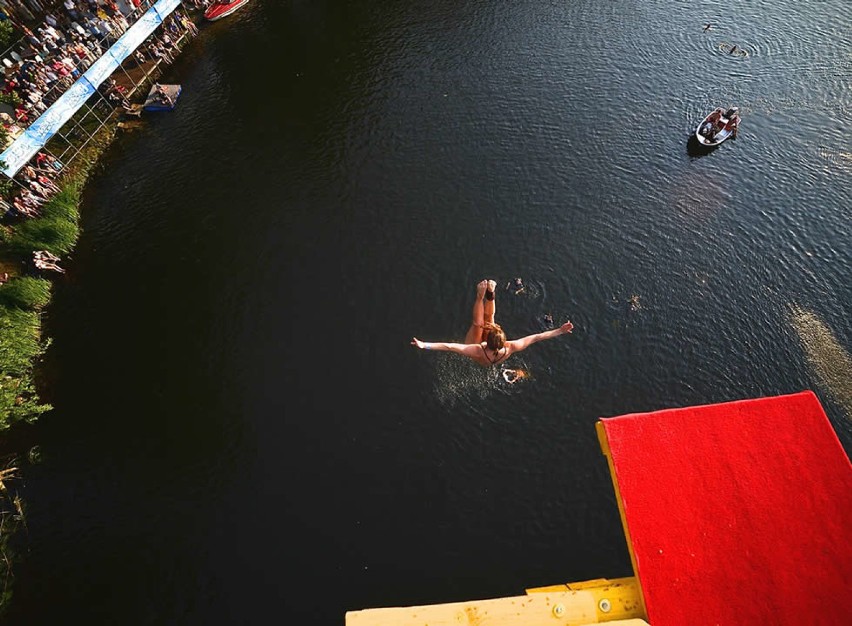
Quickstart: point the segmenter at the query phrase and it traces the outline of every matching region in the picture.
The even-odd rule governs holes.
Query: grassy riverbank
[[[92,168],[114,134],[114,125],[108,125],[73,163],[67,167],[58,183],[60,190],[42,207],[40,216],[3,225],[0,234],[0,274],[8,272],[9,280],[0,286],[0,432],[19,422],[32,422],[53,407],[42,402],[36,390],[33,376],[35,367],[49,345],[49,340],[42,333],[42,317],[52,295],[52,281],[32,266],[32,255],[35,250],[46,250],[63,258],[74,249],[79,236],[79,207],[81,191]]]

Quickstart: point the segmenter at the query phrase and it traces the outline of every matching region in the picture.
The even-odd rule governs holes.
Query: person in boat
[[[724,130],[730,131],[732,135],[732,138],[736,138],[737,128],[738,128],[739,116],[737,112],[738,110],[735,106],[726,113],[727,121],[724,126]]]
[[[495,294],[496,282],[492,280],[482,280],[478,285],[472,313],[472,323],[465,337],[464,343],[436,342],[425,342],[414,337],[410,344],[420,349],[448,351],[467,357],[481,365],[487,367],[503,363],[513,354],[519,352],[540,341],[556,337],[573,332],[573,324],[569,321],[554,329],[526,336],[516,340],[508,340],[502,328],[494,321],[496,309]]]
[[[175,104],[172,99],[169,95],[165,89],[161,84],[157,83],[154,90],[154,98],[162,104],[165,104],[171,107]]]
[[[701,128],[701,134],[705,136],[708,139],[712,140],[719,128],[718,127],[721,121],[724,110],[718,106],[708,117],[706,121]]]

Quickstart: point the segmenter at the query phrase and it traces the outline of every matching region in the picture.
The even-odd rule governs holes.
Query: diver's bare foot
[[[477,285],[477,296],[480,300],[485,294],[486,290],[488,286],[488,280],[481,280]]]
[[[495,293],[496,282],[492,280],[487,280],[487,289],[485,292],[485,299],[488,303],[494,301]],[[493,319],[493,307],[490,313]]]

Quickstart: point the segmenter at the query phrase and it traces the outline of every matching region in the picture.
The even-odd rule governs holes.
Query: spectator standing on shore
[[[42,198],[38,197],[34,194],[27,188],[22,188],[20,194],[21,200],[26,206],[36,211],[40,208],[44,201]]]
[[[35,169],[32,165],[28,164],[23,167],[21,171],[22,177],[26,180],[32,180],[37,177],[37,173]]]
[[[167,53],[159,41],[155,41],[151,43],[149,48],[155,60],[160,61],[164,61],[170,64],[172,60]]]
[[[75,0],[63,0],[63,6],[65,9],[67,14],[71,20],[76,21],[80,20],[80,14],[74,1]]]
[[[176,48],[173,38],[168,34],[163,32],[161,41],[163,48],[167,55],[171,56],[173,61]]]
[[[54,40],[50,38],[46,38],[42,47],[41,52],[47,57],[51,57],[59,53],[59,48],[57,44]]]
[[[94,60],[90,51],[80,42],[78,41],[70,45],[70,50],[84,67],[90,65]]]
[[[54,194],[60,191],[59,187],[47,176],[43,174],[37,174],[36,179],[40,185],[46,189],[49,193]]]
[[[39,151],[36,156],[36,169],[54,170],[54,172],[58,172],[62,169],[62,165],[55,157],[44,151]]]
[[[184,14],[179,14],[178,18],[185,29],[187,31],[193,36],[197,36],[199,32],[198,29],[194,23],[188,16]]]
[[[15,107],[15,119],[22,124],[28,124],[29,120],[29,110],[28,103],[22,102]]]
[[[49,199],[52,194],[35,179],[33,179],[28,181],[28,185],[32,192],[41,198],[45,200]]]
[[[88,35],[87,31],[75,20],[71,22],[70,27],[75,34],[79,37],[85,40]]]
[[[118,8],[113,0],[101,0],[100,5],[106,15],[110,18],[115,17],[119,12]]]
[[[16,213],[21,216],[28,217],[35,217],[39,214],[37,208],[24,200],[23,196],[19,195],[14,198],[12,202]]]
[[[50,39],[57,45],[63,45],[66,41],[65,35],[45,22],[38,30],[42,40]]]
[[[60,63],[65,67],[74,79],[78,78],[80,74],[76,64],[73,60],[67,53],[63,53],[60,59]]]
[[[42,49],[43,45],[42,41],[27,27],[23,25],[22,30],[25,36],[25,40],[35,49]]]
[[[119,12],[126,17],[133,13],[134,7],[132,3],[128,0],[116,0],[115,3]]]
[[[122,13],[118,12],[112,19],[119,29],[122,34],[128,30],[130,26],[127,20]]]
[[[95,39],[90,37],[85,37],[85,44],[90,51],[96,59],[100,57],[103,53],[103,49],[101,47],[99,42]]]
[[[45,83],[48,89],[52,88],[58,80],[58,76],[48,65],[42,64],[39,69],[41,76]]]

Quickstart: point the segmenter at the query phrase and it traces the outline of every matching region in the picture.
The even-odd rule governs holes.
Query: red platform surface
[[[852,625],[852,466],[816,396],[812,392],[601,419],[620,504],[636,573],[643,592],[648,619],[652,626]]]

